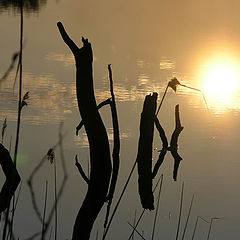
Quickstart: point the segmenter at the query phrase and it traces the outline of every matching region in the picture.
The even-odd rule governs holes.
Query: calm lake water
[[[87,37],[92,44],[94,55],[94,83],[97,102],[101,102],[110,96],[107,64],[112,63],[114,86],[119,117],[121,142],[121,165],[113,207],[117,199],[136,158],[139,133],[139,123],[143,102],[146,95],[154,91],[159,92],[159,101],[171,77],[177,77],[182,84],[198,88],[204,89],[204,81],[216,71],[221,74],[215,76],[218,81],[210,87],[221,91],[213,93],[209,90],[205,90],[208,107],[199,92],[179,87],[176,93],[170,89],[158,116],[169,140],[175,126],[174,111],[175,104],[180,104],[180,116],[184,129],[179,139],[179,152],[183,158],[180,166],[177,183],[172,180],[173,160],[169,152],[156,178],[157,180],[163,172],[164,178],[155,239],[175,239],[182,181],[185,185],[182,223],[180,233],[181,237],[193,193],[195,198],[191,216],[185,239],[191,239],[196,218],[198,215],[209,221],[214,217],[222,218],[213,222],[210,239],[225,240],[239,240],[240,202],[239,184],[240,180],[240,124],[240,78],[237,71],[240,67],[239,43],[240,39],[238,1],[212,1],[188,1],[184,2],[154,1],[95,1],[79,2],[72,0],[66,1],[41,1],[37,11],[24,11],[23,94],[29,90],[28,106],[23,109],[18,161],[18,167],[22,180],[22,187],[15,219],[15,235],[24,240],[42,228],[33,209],[29,191],[26,181],[34,168],[51,147],[57,142],[60,123],[63,122],[63,132],[67,133],[63,143],[68,175],[68,179],[58,206],[58,239],[70,239],[74,221],[87,189],[74,164],[76,153],[87,173],[89,155],[86,134],[82,128],[79,136],[75,136],[75,128],[81,119],[78,111],[75,90],[75,66],[71,52],[62,40],[56,26],[57,22],[61,20],[72,39],[81,46],[81,36]],[[11,8],[0,8],[0,41],[1,51],[0,78],[11,64],[11,56],[19,49],[19,27],[20,17],[18,11]],[[127,222],[133,222],[135,210],[140,214],[142,210],[137,189],[137,172],[135,171],[109,232],[108,239],[127,239],[131,230]],[[7,79],[0,86],[0,118],[1,124],[7,118],[7,127],[3,143],[9,148],[11,140],[13,146],[16,129],[18,81],[14,86],[16,66]],[[54,200],[54,167],[47,160],[34,179],[34,187],[39,208],[43,209],[45,185],[46,179],[49,183],[48,214]],[[154,212],[147,212],[138,229],[148,240],[151,236]],[[96,239],[97,231],[101,237],[106,208],[103,208],[94,226],[91,239]],[[207,239],[209,224],[200,221],[194,239]],[[105,107],[101,111],[112,144],[112,128],[109,107]],[[60,187],[63,176],[60,160],[59,147],[56,151],[58,186]],[[157,160],[161,144],[158,134],[155,131],[153,161]],[[228,90],[228,86],[235,86],[232,90]],[[222,77],[226,77],[223,82],[219,81]]]

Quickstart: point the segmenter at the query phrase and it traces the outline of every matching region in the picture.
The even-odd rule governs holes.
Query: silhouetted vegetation
[[[59,31],[64,41],[71,50],[75,58],[76,66],[76,79],[78,107],[82,120],[83,125],[86,131],[89,143],[91,169],[89,181],[87,181],[84,172],[79,168],[81,174],[88,184],[88,190],[86,196],[78,213],[74,226],[72,239],[89,239],[93,225],[105,201],[108,201],[107,213],[105,222],[105,226],[108,221],[108,217],[117,179],[119,164],[119,155],[120,143],[115,99],[113,91],[113,85],[111,69],[109,64],[109,71],[111,98],[111,106],[114,134],[113,159],[113,172],[112,170],[109,143],[106,129],[99,113],[95,98],[93,86],[92,65],[93,57],[91,45],[87,39],[82,38],[83,46],[82,48],[78,48],[77,46],[70,38],[63,27],[62,23],[58,22]],[[81,123],[77,128],[77,133],[80,128]],[[79,166],[78,160],[76,162],[78,167]]]
[[[5,9],[12,8],[18,10],[22,9],[21,8],[21,1],[23,1],[23,10],[27,12],[35,12],[39,11],[42,6],[46,5],[47,1],[48,0],[0,0],[0,10],[1,8]]]
[[[79,48],[69,36],[60,21],[57,26],[63,40],[73,53],[76,64],[76,92],[79,112],[82,119],[76,129],[76,136],[83,126],[84,127],[89,141],[90,159],[90,176],[86,175],[77,156],[75,160],[75,164],[81,176],[87,185],[88,189],[84,200],[79,210],[73,229],[72,239],[89,239],[95,221],[105,202],[107,202],[107,209],[103,229],[103,240],[106,238],[108,231],[136,166],[138,167],[138,189],[143,209],[140,216],[136,221],[136,213],[134,219],[134,224],[128,223],[132,229],[129,239],[130,240],[135,232],[144,240],[144,236],[137,229],[146,209],[154,210],[154,193],[159,183],[160,185],[157,200],[157,208],[154,217],[152,232],[152,240],[154,239],[155,230],[163,181],[163,174],[152,191],[153,180],[157,174],[167,152],[170,151],[174,159],[173,178],[176,182],[180,162],[182,158],[178,152],[178,138],[183,129],[180,121],[179,104],[175,108],[175,129],[172,134],[169,147],[164,130],[157,117],[169,87],[176,91],[178,85],[199,91],[201,90],[181,84],[175,77],[169,81],[158,108],[157,107],[157,92],[147,95],[144,102],[140,122],[140,133],[137,156],[135,161],[118,200],[110,217],[111,208],[119,172],[120,158],[120,135],[116,104],[114,92],[111,65],[108,65],[111,98],[105,100],[97,106],[93,86],[93,57],[92,48],[88,39],[82,38],[83,47]],[[41,236],[42,240],[52,235],[51,222],[55,216],[54,236],[55,240],[59,238],[58,231],[58,203],[63,193],[68,177],[63,148],[63,137],[61,124],[59,131],[59,140],[44,156],[33,170],[27,182],[31,197],[32,205],[37,217],[41,224],[41,229],[27,239],[34,239]],[[13,200],[12,216],[9,220],[10,202],[21,180],[16,168],[21,117],[21,112],[29,97],[29,91],[22,98],[22,76],[23,22],[23,11],[38,11],[40,7],[46,4],[47,0],[31,0],[13,1],[1,0],[0,8],[15,8],[21,10],[20,50],[13,55],[11,64],[5,73],[0,79],[0,83],[7,79],[8,75],[13,69],[18,59],[18,64],[16,74],[19,78],[18,111],[16,141],[13,161],[10,155],[9,151],[0,143],[0,163],[6,176],[6,180],[0,193],[0,213],[7,209],[5,216],[5,225],[3,231],[3,239],[14,239],[13,230],[13,222],[17,201]],[[54,168],[54,201],[48,215],[46,214],[48,191],[48,182],[46,182],[43,210],[39,207],[35,197],[38,191],[34,189],[33,180],[47,159]],[[106,129],[98,110],[105,105],[110,105],[113,129],[113,147],[112,158]],[[157,161],[152,171],[152,160],[153,146],[154,124],[158,131],[163,145]],[[60,156],[63,175],[59,190],[57,192],[57,180],[55,150],[58,146],[60,150]],[[184,185],[183,183],[180,199],[179,216],[176,235],[176,240],[178,239],[182,214]],[[193,202],[192,198],[182,238],[184,238],[191,212]],[[7,124],[5,119],[2,129],[2,144]],[[218,218],[211,218],[208,234],[209,238],[213,220]],[[199,217],[197,218],[192,239],[194,238]]]
[[[1,144],[0,145],[0,164],[4,173],[6,177],[6,180],[1,190],[0,195],[0,213],[1,213],[8,207],[17,187],[21,180],[17,170],[7,149]]]
[[[144,102],[143,109],[141,114],[140,129],[140,134],[138,146],[137,160],[139,177],[138,180],[138,188],[140,196],[142,207],[146,209],[153,210],[154,206],[153,202],[154,202],[152,190],[152,146],[153,140],[154,124],[155,114],[157,103],[157,93],[153,93],[153,95],[147,95]]]

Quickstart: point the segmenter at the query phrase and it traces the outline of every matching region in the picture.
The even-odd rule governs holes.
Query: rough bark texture
[[[140,134],[138,146],[137,162],[138,164],[138,176],[139,174],[138,183],[138,188],[142,206],[145,209],[154,210],[154,199],[152,189],[152,145],[153,141],[154,123],[156,109],[157,99],[157,93],[153,93],[153,95],[147,95],[144,102],[143,109],[141,114],[140,127]]]
[[[4,184],[0,193],[0,213],[4,211],[9,205],[12,197],[17,187],[21,180],[16,168],[7,149],[6,150],[2,144],[0,144],[0,164],[6,177],[6,180]]]
[[[90,233],[97,216],[101,209],[106,199],[111,175],[111,161],[109,145],[107,133],[97,108],[93,87],[92,64],[93,58],[91,45],[87,39],[82,38],[83,46],[82,48],[78,48],[74,42],[69,37],[64,29],[63,25],[59,22],[57,25],[64,41],[72,51],[75,58],[76,66],[76,83],[78,106],[87,135],[90,149],[90,159],[91,169],[88,190],[82,205],[78,213],[74,226],[72,240],[81,239],[90,239]]]

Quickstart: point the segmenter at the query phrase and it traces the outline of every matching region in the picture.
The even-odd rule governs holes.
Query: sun
[[[221,59],[223,60],[214,61],[210,64],[208,64],[203,74],[202,81],[203,79],[202,89],[207,99],[207,100],[226,103],[233,100],[234,96],[239,92],[240,84],[239,86],[240,78],[240,69],[239,71],[240,66],[237,64],[231,61],[225,59]]]

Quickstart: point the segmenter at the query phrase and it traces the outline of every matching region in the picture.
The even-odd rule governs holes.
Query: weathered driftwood
[[[178,146],[177,141],[178,143],[178,138],[180,134],[183,129],[183,128],[181,125],[179,113],[179,105],[176,105],[175,110],[175,129],[172,135],[170,143],[170,151],[174,159],[174,163],[173,178],[176,182],[177,178],[177,175],[180,162],[182,159],[182,158],[178,153]]]
[[[1,190],[0,195],[0,213],[4,211],[9,205],[12,197],[21,179],[16,168],[8,151],[1,143],[0,145],[0,164],[6,177],[6,180]]]
[[[74,226],[72,240],[81,239],[89,239],[91,230],[95,220],[103,205],[106,199],[111,175],[111,161],[109,145],[107,133],[97,108],[93,87],[92,64],[93,58],[91,45],[87,39],[82,38],[83,46],[82,48],[78,48],[76,44],[70,39],[63,26],[59,21],[57,25],[64,41],[71,50],[75,58],[76,66],[76,85],[78,105],[80,113],[88,138],[90,150],[90,159],[91,169],[87,193],[77,216]]]
[[[142,206],[145,209],[154,210],[154,198],[152,190],[152,148],[154,128],[155,112],[156,112],[157,98],[158,94],[153,92],[153,95],[147,95],[144,102],[143,109],[141,114],[140,127],[140,134],[138,146],[137,162],[138,166],[138,188]]]

